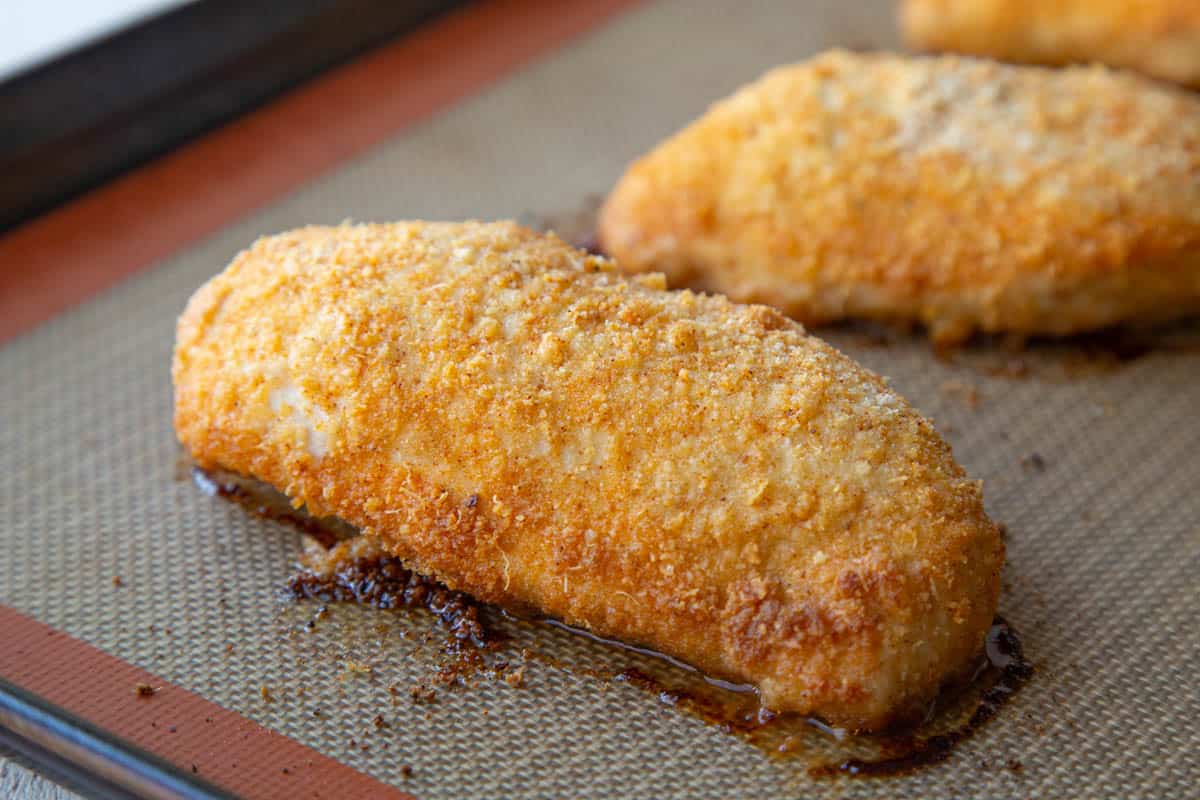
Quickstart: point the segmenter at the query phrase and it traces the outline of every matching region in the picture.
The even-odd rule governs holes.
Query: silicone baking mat
[[[1188,796],[1200,777],[1200,696],[1193,677],[1200,610],[1200,352],[1183,347],[1114,353],[1075,346],[1010,352],[995,344],[939,356],[919,336],[878,337],[843,328],[822,335],[882,375],[938,425],[969,472],[984,480],[988,511],[1007,526],[1008,560],[1001,612],[1020,634],[1036,673],[1017,697],[946,761],[901,777],[812,779],[803,759],[778,759],[629,685],[588,674],[588,663],[610,671],[637,658],[560,631],[520,626],[521,644],[542,657],[525,659],[521,681],[480,674],[458,687],[437,684],[439,630],[431,614],[334,606],[311,625],[319,606],[281,598],[301,544],[298,535],[203,494],[183,474],[171,426],[169,363],[175,317],[191,292],[257,236],[308,223],[409,218],[557,218],[613,184],[626,163],[729,91],[773,65],[803,58],[827,46],[895,47],[890,2],[638,3],[556,50],[223,227],[98,297],[8,342],[0,351],[0,603],[262,726],[417,797],[1038,796]],[[144,730],[143,746],[164,753],[171,738],[205,725],[197,706],[183,704],[171,724]],[[229,775],[222,744],[203,751],[213,763],[180,763],[204,775]],[[112,705],[159,702],[121,684]],[[249,794],[280,794],[290,772],[280,763],[278,781]]]

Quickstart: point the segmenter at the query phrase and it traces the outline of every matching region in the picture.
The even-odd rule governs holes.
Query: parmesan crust
[[[1102,68],[1042,69],[954,57],[922,58],[834,51],[798,65],[777,69],[713,107],[707,114],[630,167],[601,209],[600,243],[627,271],[662,270],[671,284],[720,291],[741,302],[766,302],[811,325],[852,317],[922,323],[941,341],[961,340],[976,331],[1060,336],[1121,323],[1151,323],[1200,312],[1200,98]]]
[[[179,322],[173,371],[177,436],[200,465],[226,468],[269,482],[315,514],[341,516],[419,571],[485,601],[549,616],[678,657],[712,675],[755,684],[768,708],[818,715],[843,726],[873,730],[920,713],[943,682],[971,665],[995,612],[1004,545],[982,508],[980,486],[966,477],[937,433],[881,380],[771,309],[664,289],[661,275],[622,277],[609,262],[513,224],[416,223],[300,229],[258,241],[194,295]]]

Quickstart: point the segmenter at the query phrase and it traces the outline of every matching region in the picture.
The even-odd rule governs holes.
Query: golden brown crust
[[[798,65],[777,69],[735,94],[630,167],[600,212],[601,245],[628,271],[662,270],[670,283],[720,291],[741,302],[766,302],[811,325],[851,317],[922,322],[941,340],[963,339],[975,330],[1060,335],[1126,322],[1154,322],[1200,311],[1200,98],[1098,67],[1051,70],[952,57],[922,58],[834,51]]]
[[[906,41],[915,49],[942,50],[1018,62],[1051,65],[1099,63],[1136,70],[1153,77],[1200,88],[1200,3],[1190,0],[956,0],[904,0],[899,17]]]
[[[817,714],[850,727],[876,728],[914,712],[977,653],[996,606],[1003,547],[979,494],[931,426],[876,377],[772,310],[663,288],[661,276],[620,277],[609,262],[511,224],[401,224],[304,229],[261,240],[195,294],[179,322],[173,376],[178,437],[197,460],[262,478],[318,514],[335,514],[359,526],[417,569],[489,602],[524,607],[677,656],[712,674],[756,684],[771,708]]]

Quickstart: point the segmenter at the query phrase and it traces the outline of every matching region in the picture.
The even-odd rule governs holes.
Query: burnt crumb
[[[453,591],[434,580],[420,575],[406,568],[399,559],[384,555],[340,564],[327,576],[306,571],[293,577],[289,583],[289,591],[296,599],[318,599],[328,601],[353,602],[383,609],[402,607],[425,607],[436,615],[456,639],[468,641],[478,647],[485,647],[492,640],[479,617],[479,606],[464,594]],[[324,605],[317,613],[317,620],[328,611]]]
[[[1015,773],[1019,773],[1023,771],[1023,763],[1016,759],[1011,758],[1007,760],[1006,766],[1009,770]]]
[[[439,684],[445,686],[450,686],[455,685],[461,682],[462,673],[470,671],[469,665],[462,665],[457,663],[451,663],[440,666],[434,673],[434,681]],[[466,671],[462,668],[467,666]]]
[[[281,773],[287,775],[285,774],[290,774],[290,773],[289,769],[285,767],[281,769]]]
[[[320,718],[324,715],[320,709],[313,709],[311,713],[315,718]]]
[[[1047,464],[1043,456],[1035,451],[1026,456],[1021,458],[1021,465],[1026,468],[1039,472],[1043,472],[1046,468]]]
[[[405,764],[400,767],[400,775],[406,779],[412,777],[413,773],[413,768],[409,765]]]
[[[417,684],[410,688],[410,696],[415,704],[429,704],[435,702],[437,695],[436,689],[424,684]]]
[[[111,579],[112,585],[117,588],[123,587],[123,578],[119,575],[113,575]]]
[[[197,774],[199,770],[196,764],[192,762],[191,766],[191,770],[193,774]]]
[[[1007,524],[1002,522],[998,522],[1000,523],[996,523],[997,531],[1001,539],[1007,539],[1008,534],[1009,530]]]
[[[149,698],[154,696],[160,689],[144,683],[137,683],[134,689],[134,693],[138,696],[144,698]]]
[[[262,698],[265,702],[272,702],[273,698],[270,691],[269,687],[265,685],[260,686],[260,694]]]

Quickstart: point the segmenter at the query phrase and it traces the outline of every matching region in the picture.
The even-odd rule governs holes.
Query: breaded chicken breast
[[[1011,61],[1053,65],[1096,62],[1140,71],[1154,77],[1200,88],[1200,2],[1193,0],[968,0],[906,0],[901,4],[900,21],[906,41],[916,49],[950,51]]]
[[[724,101],[629,168],[601,209],[598,232],[602,247],[628,271],[662,270],[671,284],[720,291],[736,300],[769,303],[813,325],[849,317],[924,323],[937,341],[961,340],[976,331],[1059,336],[1115,324],[1156,322],[1200,312],[1200,98],[1103,68],[1042,69],[953,57],[922,58],[834,51],[801,64],[774,70]]]
[[[623,278],[609,261],[509,223],[415,223],[303,229],[260,240],[194,295],[179,321],[174,362],[175,424],[180,441],[202,466],[226,468],[267,481],[318,515],[335,515],[357,526],[415,569],[487,602],[552,617],[681,658],[709,674],[756,685],[769,709],[812,714],[855,729],[875,729],[919,714],[945,680],[965,670],[979,652],[996,607],[1004,545],[982,507],[979,484],[968,479],[934,429],[879,379],[773,310],[665,288],[661,275]]]

